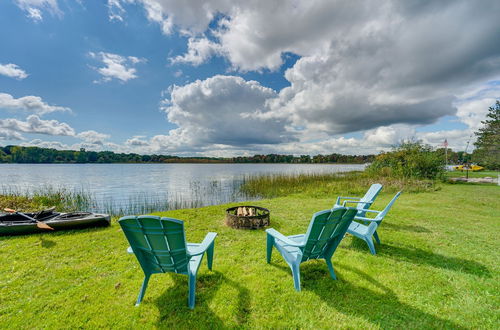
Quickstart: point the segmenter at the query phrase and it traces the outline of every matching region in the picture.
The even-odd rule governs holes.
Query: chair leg
[[[267,260],[267,263],[270,263],[271,261],[272,250],[274,243],[274,237],[268,234],[267,235],[267,252],[266,256]]]
[[[332,263],[330,259],[329,258],[325,259],[325,260],[329,270],[330,276],[335,280],[337,280]]]
[[[299,263],[297,264],[293,264],[291,267],[293,276],[294,284],[296,291],[301,291],[300,276],[300,265]]]
[[[188,276],[189,278],[189,293],[188,304],[190,309],[194,309],[195,304],[195,300],[196,282],[196,275],[189,274]]]
[[[369,248],[372,255],[375,255],[376,253],[376,252],[373,241],[371,237],[366,237],[365,240]]]
[[[207,259],[208,269],[211,270],[212,270],[213,259],[214,251],[214,244],[213,242],[209,248],[208,247],[207,254]]]
[[[377,231],[375,231],[373,235],[375,239],[378,244],[381,244],[380,241]]]
[[[136,304],[135,306],[139,306],[144,296],[149,280],[149,279],[151,275],[150,274],[146,274],[145,277],[139,293]]]

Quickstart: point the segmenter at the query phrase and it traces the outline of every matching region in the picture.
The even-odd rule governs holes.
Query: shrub
[[[431,147],[420,142],[403,142],[390,152],[383,153],[377,156],[374,161],[369,167],[367,171],[375,174],[387,176],[392,176],[400,178],[427,179],[435,179],[442,178],[444,174],[443,160],[437,153],[433,151]]]

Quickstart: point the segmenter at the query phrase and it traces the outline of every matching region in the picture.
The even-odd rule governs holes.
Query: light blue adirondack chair
[[[140,304],[143,298],[151,275],[157,273],[162,273],[173,272],[181,274],[188,275],[189,281],[189,293],[188,304],[191,309],[194,309],[195,301],[196,276],[204,254],[207,253],[208,267],[211,271],[214,251],[214,241],[217,234],[212,232],[208,233],[201,244],[187,243],[185,239],[184,222],[176,219],[148,215],[146,216],[128,216],[120,218],[119,223],[130,245],[128,249],[128,253],[134,253],[145,274],[145,277],[137,299],[136,306]]]
[[[354,208],[338,207],[332,210],[326,210],[318,212],[313,215],[306,233],[304,234],[289,236],[285,236],[274,229],[267,229],[267,262],[270,263],[273,245],[280,252],[292,271],[294,282],[294,286],[297,291],[301,291],[300,278],[300,264],[308,260],[321,258],[325,260],[332,278],[336,279],[334,270],[331,259],[337,247],[345,235],[346,231],[358,211]]]
[[[334,206],[339,206],[346,205],[346,202],[353,204],[357,204],[356,207],[358,211],[357,217],[358,216],[364,217],[366,213],[364,210],[369,209],[373,203],[375,199],[381,190],[383,186],[377,182],[376,184],[372,184],[368,190],[363,197],[359,198],[360,197],[346,197],[340,196],[338,197]]]
[[[378,244],[380,244],[380,240],[378,235],[377,230],[384,218],[389,211],[396,200],[400,195],[401,191],[395,195],[389,203],[382,211],[368,210],[362,210],[366,213],[374,213],[377,215],[373,218],[368,218],[365,216],[356,216],[353,221],[350,225],[347,231],[350,234],[354,236],[364,240],[367,244],[372,254],[375,255],[376,253],[375,247],[373,241],[372,236],[374,237]]]

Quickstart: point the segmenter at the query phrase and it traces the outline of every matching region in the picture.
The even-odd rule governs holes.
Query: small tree
[[[384,153],[378,155],[370,166],[368,170],[373,173],[385,175],[390,175],[403,178],[428,179],[436,179],[442,177],[444,170],[443,160],[438,153],[434,152],[430,146],[424,144],[419,141],[415,142],[411,141],[403,141],[400,145],[393,148],[393,151]]]
[[[477,136],[477,140],[474,144],[476,148],[474,152],[474,160],[483,166],[489,169],[496,170],[500,170],[500,101],[497,100],[494,106],[490,107],[486,120],[482,121],[483,127],[478,130],[475,134]]]

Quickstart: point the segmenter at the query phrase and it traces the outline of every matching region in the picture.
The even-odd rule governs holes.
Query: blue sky
[[[257,153],[282,153],[305,154],[332,153],[365,154],[385,150],[402,139],[416,138],[438,147],[446,138],[453,149],[463,149],[472,132],[478,128],[489,106],[500,97],[500,44],[495,41],[500,25],[494,14],[500,5],[495,1],[479,9],[466,1],[447,3],[382,1],[375,5],[368,2],[304,1],[274,2],[223,1],[125,0],[93,1],[15,0],[0,2],[0,145],[14,144],[71,149],[81,148],[127,152],[218,156],[251,155]]]

